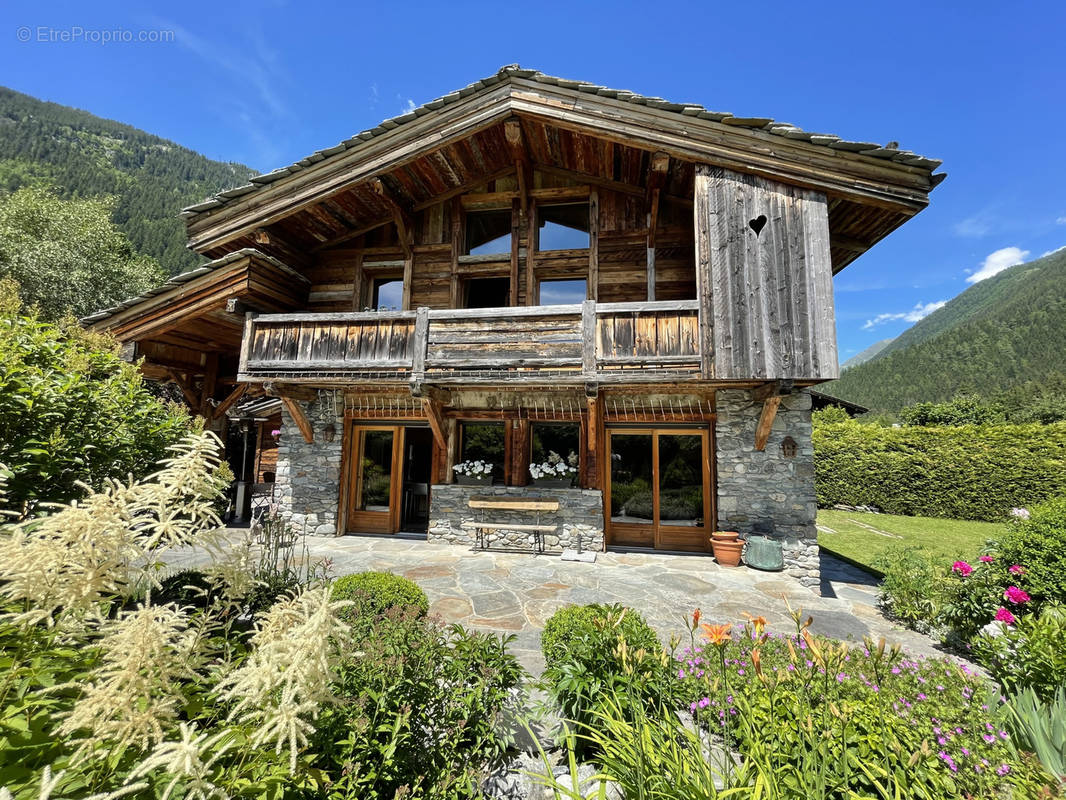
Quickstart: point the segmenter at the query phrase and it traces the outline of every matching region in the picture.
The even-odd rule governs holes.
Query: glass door
[[[401,426],[377,426],[353,425],[349,446],[346,532],[395,533],[399,526],[399,501],[400,487],[399,472],[402,461],[404,430]]]
[[[651,547],[667,550],[709,551],[709,521],[711,517],[711,481],[708,431],[701,429],[608,429],[608,442],[610,473],[607,490],[610,513],[608,524],[608,542],[620,546]]]

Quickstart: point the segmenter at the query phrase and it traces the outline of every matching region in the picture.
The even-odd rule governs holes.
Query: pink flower
[[[1005,607],[1000,607],[995,614],[995,620],[1002,622],[1008,625],[1012,625],[1015,621],[1014,615]]]
[[[983,563],[991,563],[995,560],[993,556],[989,555],[983,555],[978,558]]]
[[[1027,603],[1031,599],[1027,592],[1015,586],[1010,586],[1004,593],[1004,599],[1015,605]]]
[[[278,429],[272,429],[270,433],[271,437],[276,437],[280,436],[282,430]]]
[[[1024,575],[1026,570],[1022,565],[1015,564],[1009,567],[1009,572],[1012,574],[1021,576]]]
[[[1030,519],[1031,515],[1028,509],[1024,508],[1012,508],[1010,513],[1013,517],[1026,520]]]
[[[957,574],[963,577],[969,576],[973,571],[973,567],[964,561],[955,561],[952,566],[952,571]]]

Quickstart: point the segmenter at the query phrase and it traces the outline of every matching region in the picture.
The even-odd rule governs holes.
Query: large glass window
[[[653,458],[654,439],[651,433],[614,433],[611,437],[611,521],[620,523],[649,524],[654,521],[654,503],[652,491],[654,479]]]
[[[479,460],[493,465],[493,480],[503,479],[505,460],[505,428],[503,422],[460,422],[460,449],[459,460],[462,462]]]
[[[539,227],[539,250],[586,249],[590,247],[590,215],[588,202],[573,204],[542,206],[537,209],[537,219]]]
[[[360,449],[360,460],[357,466],[356,503],[356,510],[365,511],[388,512],[390,507],[393,444],[393,430],[360,430],[362,445]]]
[[[703,487],[703,438],[696,435],[673,435],[660,433],[658,437],[659,445],[659,505],[660,525],[671,526],[700,527],[703,523],[704,508]]]
[[[510,210],[470,211],[466,216],[466,253],[472,255],[511,254],[512,215]]]
[[[506,307],[510,305],[510,278],[474,278],[466,280],[464,284],[464,307],[469,309]]]

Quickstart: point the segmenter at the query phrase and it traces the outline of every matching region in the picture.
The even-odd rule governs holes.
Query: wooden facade
[[[838,377],[831,276],[926,205],[938,163],[892,147],[849,142],[756,118],[740,118],[508,67],[497,75],[185,211],[191,246],[212,261],[187,278],[88,319],[136,349],[149,376],[178,383],[192,406],[215,420],[243,394],[280,397],[288,419],[308,444],[336,436],[344,456],[337,490],[338,530],[396,531],[411,500],[401,494],[412,457],[427,460],[430,485],[449,483],[479,421],[503,425],[477,434],[501,447],[498,483],[525,486],[537,442],[564,435],[540,424],[572,425],[581,487],[603,489],[609,539],[621,543],[701,550],[715,521],[714,397],[721,389],[747,388],[763,409],[754,446],[761,450],[783,393]],[[612,509],[613,438],[625,437],[635,465],[631,485],[653,484],[651,499]],[[673,448],[672,469],[697,450],[702,466],[682,497],[660,485],[662,448]],[[345,429],[327,431],[314,418],[326,396],[339,406]],[[700,521],[688,534],[665,518],[669,505],[697,508]],[[560,247],[552,237],[562,228],[578,241]],[[560,286],[583,296],[552,304]]]

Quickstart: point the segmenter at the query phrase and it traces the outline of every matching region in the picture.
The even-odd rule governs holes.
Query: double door
[[[399,531],[425,532],[428,519],[429,490],[432,455],[432,437],[428,428],[393,424],[363,424],[353,421],[348,434],[345,530],[350,533],[395,533]]]
[[[713,516],[711,450],[708,429],[693,428],[609,428],[607,432],[608,472],[606,506],[608,510],[608,544],[617,546],[646,547],[667,550],[708,551]]]

